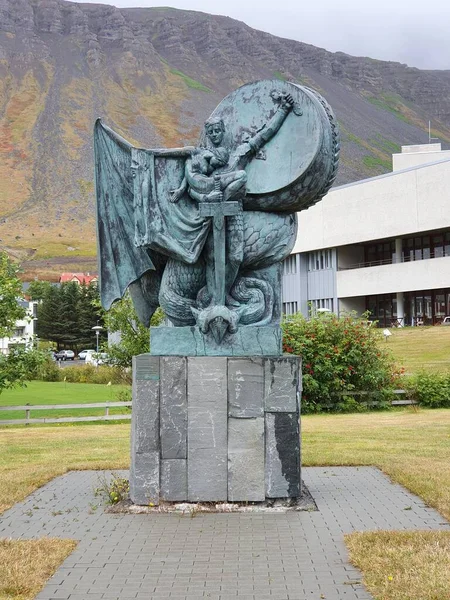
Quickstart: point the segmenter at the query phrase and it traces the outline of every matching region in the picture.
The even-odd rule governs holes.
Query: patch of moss
[[[287,79],[283,74],[283,73],[277,70],[273,73],[274,78],[275,78],[282,81],[286,81]]]
[[[399,98],[394,95],[388,94],[382,94],[379,96],[368,96],[367,100],[372,104],[383,110],[390,112],[396,116],[400,120],[404,122],[410,123],[410,119],[402,112],[403,103],[401,102]]]
[[[371,169],[379,169],[381,168],[386,171],[391,171],[391,166],[390,161],[381,158],[377,156],[369,155],[365,155],[363,158],[363,164],[367,167]]]
[[[381,134],[377,134],[376,138],[370,140],[373,145],[377,147],[383,151],[390,153],[401,153],[401,146],[394,142],[385,138]]]
[[[212,90],[206,86],[185,74],[183,72],[176,69],[170,68],[170,72],[175,75],[183,79],[184,83],[190,88],[194,89],[208,93],[210,93],[214,90]]]

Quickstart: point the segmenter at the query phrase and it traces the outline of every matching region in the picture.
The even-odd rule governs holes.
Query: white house
[[[332,189],[323,200],[309,210],[299,213],[299,224],[297,240],[292,253],[284,262],[283,291],[283,311],[288,314],[299,311],[306,315],[310,309],[327,308],[339,313],[355,310],[360,314],[368,309],[381,326],[429,324],[440,322],[446,315],[450,315],[450,151],[441,151],[441,143],[415,146],[404,146],[401,153],[393,155],[393,172],[388,174],[357,182]]]
[[[26,309],[26,315],[23,319],[16,321],[10,337],[0,338],[0,354],[8,354],[11,347],[20,347],[27,348],[32,347],[35,335],[36,317],[37,302],[21,300],[17,302]]]

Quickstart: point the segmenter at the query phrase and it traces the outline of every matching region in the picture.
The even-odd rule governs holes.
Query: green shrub
[[[302,413],[327,411],[348,412],[367,410],[369,408],[386,408],[390,406],[390,394],[396,380],[396,373],[393,360],[387,352],[380,347],[379,343],[381,332],[364,318],[359,318],[353,315],[340,318],[330,312],[307,319],[300,314],[289,316],[283,321],[283,348],[285,352],[302,356],[303,380]],[[361,396],[350,392],[367,392]]]
[[[404,388],[414,400],[423,406],[434,408],[450,408],[450,373],[432,373],[423,371],[417,373],[404,381]]]
[[[56,362],[49,357],[43,364],[39,366],[35,375],[34,378],[35,379],[48,382],[56,382],[62,380],[61,373],[62,371]]]
[[[67,382],[78,383],[106,384],[110,382],[113,384],[119,384],[130,383],[131,375],[128,371],[119,367],[102,365],[102,366],[95,367],[91,364],[75,367],[67,367],[61,370],[61,379],[65,379]]]

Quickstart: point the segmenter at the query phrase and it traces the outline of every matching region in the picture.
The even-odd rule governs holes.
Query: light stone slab
[[[147,505],[151,503],[158,506],[160,495],[160,462],[159,451],[136,453],[132,458],[130,472],[130,497],[133,503],[139,505]]]
[[[299,407],[300,379],[299,374],[300,362],[299,357],[293,356],[286,356],[278,358],[264,358],[264,397],[265,411],[270,412],[299,412]]]
[[[161,459],[160,495],[162,500],[169,501],[185,501],[187,498],[187,460],[183,459]]]
[[[264,394],[264,372],[262,359],[254,358],[228,358],[228,409],[230,417],[243,418],[249,418],[260,417],[264,415],[264,406],[263,402]]]
[[[301,494],[300,459],[299,415],[295,413],[265,413],[265,433],[266,455],[265,465],[266,493],[266,498],[297,497]]]
[[[169,356],[171,357],[161,357],[160,361],[161,377],[160,408],[161,459],[187,459],[187,361],[186,357]]]
[[[229,417],[228,422],[228,500],[233,502],[240,501],[265,501],[265,482],[264,435],[264,417],[250,418],[235,418]]]
[[[188,497],[188,501],[218,501],[227,499],[227,359],[223,357],[188,357],[188,366]]]

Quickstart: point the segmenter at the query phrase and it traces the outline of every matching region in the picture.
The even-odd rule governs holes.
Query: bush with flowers
[[[302,413],[330,411],[336,412],[362,411],[371,408],[388,408],[393,397],[392,392],[399,375],[392,358],[379,342],[382,336],[381,331],[364,315],[358,318],[354,313],[340,318],[332,313],[324,313],[307,319],[300,314],[287,316],[283,323],[283,348],[284,352],[302,356],[303,375]]]

